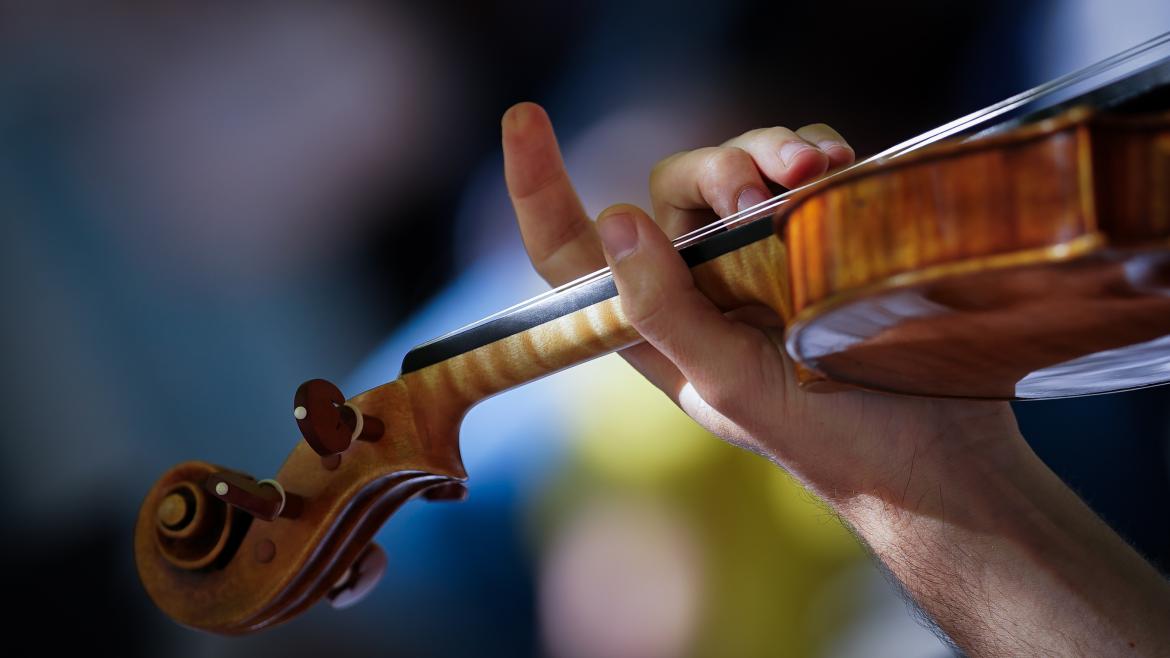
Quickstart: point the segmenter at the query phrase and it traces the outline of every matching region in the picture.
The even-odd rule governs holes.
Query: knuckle
[[[554,260],[591,228],[590,224],[585,220],[562,223],[556,231],[545,236],[540,243],[531,245],[528,249],[530,258],[536,270],[546,279],[550,277],[553,271]]]
[[[663,335],[663,328],[669,325],[666,318],[669,314],[669,304],[665,296],[658,291],[654,291],[649,294],[640,294],[635,298],[625,298],[622,302],[623,309],[631,325],[646,337],[658,337]]]
[[[683,157],[692,152],[683,150],[670,155],[660,160],[651,168],[650,177],[651,186],[653,187],[661,182],[666,173]]]
[[[751,163],[751,156],[743,149],[735,146],[728,147],[715,147],[707,156],[704,162],[705,166],[704,169],[709,171],[711,170],[724,171],[736,169],[741,167],[746,163]]]
[[[754,129],[744,134],[744,137],[750,140],[766,140],[774,138],[778,136],[792,134],[791,130],[783,126],[773,126]]]
[[[700,178],[700,185],[709,188],[730,176],[741,173],[747,172],[750,168],[754,169],[754,161],[746,151],[738,147],[718,147],[706,155]]]
[[[759,136],[762,141],[774,143],[791,140],[795,135],[794,131],[784,126],[774,126],[767,128],[761,129]]]
[[[664,195],[675,178],[678,169],[694,151],[680,151],[659,160],[651,169],[651,197],[658,198]]]

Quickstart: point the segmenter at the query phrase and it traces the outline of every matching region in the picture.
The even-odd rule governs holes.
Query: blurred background
[[[570,172],[591,214],[619,200],[647,205],[646,174],[657,159],[762,126],[829,122],[864,155],[1170,29],[1170,4],[1157,0],[847,3],[521,0],[510,2],[0,3],[0,289],[3,293],[0,488],[6,592],[18,609],[5,626],[56,628],[32,638],[41,654],[95,649],[125,656],[732,656],[929,657],[950,651],[921,626],[833,517],[769,464],[708,437],[612,356],[490,400],[470,413],[462,436],[472,496],[460,505],[409,504],[378,534],[391,568],[372,596],[346,612],[322,607],[257,637],[226,640],[179,627],[152,607],[135,575],[130,539],[138,505],[155,479],[175,462],[197,458],[265,477],[274,473],[299,437],[288,411],[295,386],[314,376],[336,381],[350,395],[393,379],[409,347],[543,291],[524,256],[504,190],[498,121],[511,103],[532,99],[546,105],[559,132]],[[1023,429],[1041,456],[1119,531],[1165,572],[1170,566],[1170,387],[1119,395],[1016,406]]]

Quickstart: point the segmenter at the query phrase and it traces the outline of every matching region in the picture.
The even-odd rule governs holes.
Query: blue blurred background
[[[287,412],[294,387],[313,376],[332,379],[350,395],[394,378],[410,346],[540,292],[544,285],[529,271],[503,189],[498,118],[512,102],[535,99],[550,110],[579,191],[592,214],[619,200],[647,205],[646,175],[655,161],[675,151],[715,143],[753,127],[826,122],[840,129],[863,155],[1168,30],[1170,6],[1161,0],[842,3],[521,0],[513,2],[0,3],[0,289],[3,293],[1,502],[6,593],[19,607],[11,628],[52,623],[58,631],[34,637],[41,653],[102,649],[124,656],[834,656],[946,656],[949,650],[921,627],[834,518],[770,465],[706,436],[612,356],[493,399],[471,412],[462,434],[472,496],[461,505],[408,504],[380,533],[391,568],[371,597],[344,613],[322,606],[278,629],[243,639],[223,639],[180,628],[152,607],[136,578],[129,540],[138,505],[158,474],[176,462],[198,458],[266,477],[275,471],[299,436]],[[1017,406],[1020,422],[1040,455],[1164,572],[1170,565],[1170,387],[1128,394]]]

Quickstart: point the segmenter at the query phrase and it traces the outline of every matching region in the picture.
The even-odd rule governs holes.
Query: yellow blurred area
[[[654,486],[681,477],[715,458],[721,446],[655,387],[615,354],[595,360],[576,369],[572,381],[579,404],[574,406],[570,424],[580,439],[575,449],[584,466],[618,482],[633,486]]]
[[[814,656],[822,653],[833,636],[854,617],[855,606],[842,582],[865,556],[855,539],[823,505],[777,466],[758,456],[725,444],[697,425],[616,355],[579,367],[573,380],[578,403],[569,420],[575,441],[564,475],[558,475],[542,514],[546,565],[592,565],[592,580],[545,573],[547,578],[603,590],[601,600],[653,600],[653,590],[678,593],[679,587],[654,580],[663,569],[647,569],[638,547],[654,546],[665,561],[697,565],[695,594],[700,612],[686,638],[659,646],[686,646],[695,656]],[[589,530],[607,535],[602,559],[559,559],[566,550],[565,537],[586,544]],[[597,624],[594,634],[575,632],[573,643],[608,632],[617,621],[629,623],[630,610],[621,611],[622,619],[601,624],[594,613],[582,625]],[[547,638],[553,655],[589,655],[591,647],[557,646],[558,637]],[[542,597],[542,615],[564,621],[565,611],[547,609],[566,597]],[[658,524],[645,520],[648,510],[658,510],[665,523],[683,526],[679,529],[655,531]],[[652,642],[630,645],[637,655],[670,655],[666,649],[655,653]],[[695,545],[677,547],[680,557],[668,555],[661,536]],[[659,632],[654,623],[677,627],[646,613],[645,633]],[[644,521],[632,524],[623,510],[636,510]],[[608,525],[597,519],[607,508],[616,521]],[[610,570],[622,574],[619,580],[605,578]],[[589,591],[577,591],[574,596],[590,597]]]

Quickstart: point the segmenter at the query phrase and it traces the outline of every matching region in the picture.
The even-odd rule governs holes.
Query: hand
[[[853,161],[854,151],[836,131],[820,123],[796,130],[773,128],[750,131],[719,146],[679,153],[662,161],[653,170],[649,185],[657,224],[635,206],[613,206],[602,213],[596,226],[586,215],[566,173],[548,117],[538,105],[524,103],[511,108],[502,119],[506,177],[524,241],[535,268],[550,284],[558,285],[611,264],[625,313],[647,342],[623,351],[624,357],[705,428],[727,440],[770,457],[833,502],[865,494],[906,505],[929,504],[933,493],[910,482],[915,462],[929,457],[945,460],[978,447],[983,458],[994,459],[998,451],[1019,450],[1021,442],[1008,404],[917,399],[855,391],[832,394],[805,393],[795,382],[792,363],[781,346],[780,329],[744,323],[725,316],[694,287],[689,271],[670,243],[670,238],[768,199],[768,181],[791,188]]]
[[[853,160],[853,151],[833,129],[817,123],[794,132],[781,128],[751,131],[720,146],[678,154],[660,162],[651,175],[651,196],[657,224],[635,206],[613,206],[602,213],[595,226],[585,214],[568,178],[547,116],[537,105],[520,103],[502,119],[506,177],[529,257],[545,279],[556,286],[610,263],[626,316],[647,341],[624,351],[623,356],[698,422],[722,438],[772,458],[824,498],[949,637],[971,656],[1060,655],[1170,656],[1170,631],[1159,616],[1170,606],[1170,587],[1157,572],[1096,517],[1032,452],[1020,435],[1007,403],[920,399],[856,391],[820,395],[803,391],[797,384],[775,322],[744,322],[722,313],[698,291],[669,237],[764,200],[767,180],[790,188]]]

